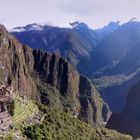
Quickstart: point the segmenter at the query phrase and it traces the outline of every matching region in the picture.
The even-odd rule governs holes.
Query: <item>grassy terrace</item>
[[[37,106],[33,101],[26,98],[24,99],[17,94],[14,94],[14,98],[13,96],[14,100],[15,106],[13,118],[13,124],[15,125],[19,124],[31,116],[35,114],[34,113],[38,111],[38,107]]]

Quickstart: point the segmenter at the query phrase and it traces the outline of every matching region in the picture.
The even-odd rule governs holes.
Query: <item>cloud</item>
[[[0,24],[5,24],[3,23],[7,20],[4,18],[0,18]]]
[[[87,23],[89,26],[94,27],[100,27],[104,25],[113,20],[120,20],[121,22],[125,22],[129,20],[134,17],[136,17],[139,21],[140,19],[140,15],[139,17],[140,10],[139,6],[140,4],[140,0],[20,0],[14,0],[10,3],[9,4],[9,0],[1,0],[0,11],[0,17],[5,17],[0,19],[0,22],[4,23],[8,28],[13,28],[11,27],[23,25],[35,22],[40,23],[48,23],[48,22],[54,25],[63,26],[67,26],[69,22],[77,21],[81,21]]]
[[[100,12],[102,8],[102,3],[100,3],[96,0],[75,0],[77,1],[72,0],[68,0],[68,1],[63,3],[61,6],[62,7],[60,7],[63,12],[68,12],[66,13],[80,16],[87,16],[96,14],[99,10]]]

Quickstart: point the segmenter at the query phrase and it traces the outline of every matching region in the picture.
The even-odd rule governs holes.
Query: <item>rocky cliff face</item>
[[[54,54],[52,54],[38,50],[33,50],[27,47],[22,45],[10,34],[7,31],[3,25],[0,25],[0,81],[4,82],[4,83],[12,85],[16,90],[18,90],[21,96],[27,96],[37,100],[37,101],[47,105],[54,106],[61,109],[68,111],[74,114],[74,116],[79,117],[89,123],[95,125],[99,124],[100,125],[107,121],[109,113],[109,107],[105,104],[92,84],[88,79],[84,77],[79,75],[77,71],[73,67],[73,66],[64,59]]]
[[[120,113],[113,113],[107,125],[108,128],[114,129],[120,131],[120,132],[129,134],[133,136],[134,137],[140,137],[140,130],[139,132],[140,126],[140,81],[136,84],[135,84],[128,93],[128,95],[125,108],[123,112],[119,114]]]
[[[98,125],[102,124],[108,120],[110,114],[108,106],[104,103],[99,94],[88,78],[79,75],[75,69],[64,59],[54,54],[50,54],[39,50],[34,50],[33,53],[34,58],[35,62],[34,65],[35,75],[35,79],[39,79],[35,82],[37,83],[37,87],[41,97],[41,102],[45,104],[59,107],[70,112],[75,116],[93,125]]]
[[[15,88],[19,90],[22,95],[28,94],[26,95],[32,95],[33,82],[30,74],[33,67],[34,62],[33,61],[32,51],[28,48],[22,46],[13,36],[9,34],[3,25],[0,25],[0,81],[4,82],[5,83],[12,84]]]

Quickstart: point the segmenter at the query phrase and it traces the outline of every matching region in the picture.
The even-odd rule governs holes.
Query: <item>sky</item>
[[[119,21],[123,23],[128,21],[133,18],[136,18],[139,22],[140,20],[140,0],[0,0],[0,23],[4,24],[8,29],[12,29],[13,27],[26,25],[32,23],[48,24],[51,25],[56,26],[65,27],[69,26],[69,23],[75,21],[84,22],[90,26],[92,28],[97,28],[102,27],[107,24],[111,21]]]

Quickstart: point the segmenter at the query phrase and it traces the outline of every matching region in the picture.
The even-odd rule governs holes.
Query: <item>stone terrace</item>
[[[8,85],[4,85],[4,84],[0,82],[0,128],[1,130],[5,130],[9,128],[11,125],[12,127],[12,118],[10,114],[7,109],[7,107],[12,101],[12,94],[13,90],[12,87],[11,87]]]

